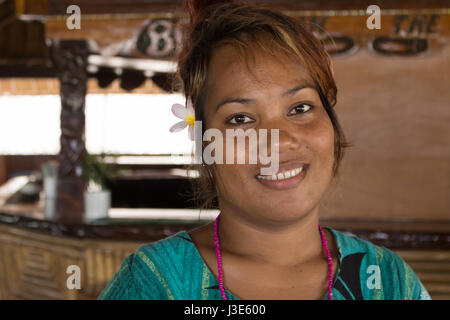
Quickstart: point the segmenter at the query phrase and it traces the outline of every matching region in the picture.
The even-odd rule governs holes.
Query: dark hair
[[[222,0],[188,0],[184,3],[190,17],[187,24],[183,25],[183,40],[178,60],[177,81],[181,82],[186,100],[191,97],[195,112],[195,119],[204,122],[204,111],[205,87],[208,67],[212,51],[220,46],[228,44],[234,46],[238,51],[241,58],[247,59],[250,45],[256,45],[265,52],[273,55],[273,45],[282,50],[289,56],[297,59],[307,68],[317,88],[322,103],[332,123],[335,134],[334,152],[335,156],[333,171],[333,176],[337,175],[339,165],[344,154],[344,150],[348,145],[333,108],[336,103],[337,88],[333,77],[330,57],[319,40],[303,26],[299,20],[263,6],[249,3],[239,0],[226,1]],[[199,171],[200,177],[194,182],[194,197],[200,208],[212,208],[217,202],[216,183],[213,171],[207,166],[201,164],[192,166]]]

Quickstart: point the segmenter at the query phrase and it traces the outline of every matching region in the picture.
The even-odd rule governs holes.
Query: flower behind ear
[[[192,98],[188,97],[186,106],[177,103],[172,105],[172,113],[178,118],[183,120],[176,123],[170,128],[170,132],[178,132],[182,130],[187,126],[188,126],[189,139],[193,141],[194,139],[194,134],[195,114],[191,99]]]

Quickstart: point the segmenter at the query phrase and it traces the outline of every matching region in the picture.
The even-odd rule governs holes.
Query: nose
[[[268,126],[264,126],[267,131],[267,146],[268,150],[278,150],[279,155],[286,153],[291,153],[297,151],[300,147],[300,139],[299,135],[298,128],[292,128],[290,124],[285,121],[278,121]],[[273,136],[275,128],[278,130],[278,137],[276,137],[276,134]],[[272,143],[274,144],[273,149],[272,147]]]
[[[267,134],[267,140],[260,136],[259,144],[260,158],[261,163],[257,163],[261,166],[261,174],[273,174],[278,171],[280,162],[282,162],[296,158],[300,147],[300,143],[298,131],[296,128],[285,121],[280,120],[276,121],[271,120],[269,125],[265,124],[264,128]],[[268,168],[263,166],[269,164],[271,165]],[[267,158],[263,156],[267,154]]]
[[[299,142],[296,136],[292,132],[285,129],[279,129],[279,140],[278,149],[280,154],[282,154],[288,152],[295,151],[299,146]]]

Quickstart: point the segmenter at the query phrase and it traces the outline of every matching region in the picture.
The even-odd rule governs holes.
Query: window
[[[153,94],[149,95],[129,94],[92,94],[86,96],[86,148],[91,153],[107,153],[132,155],[169,156],[175,154],[190,155],[193,150],[193,142],[189,140],[187,130],[172,134],[169,129],[173,124],[180,120],[172,114],[171,107],[174,102],[184,104],[183,96],[176,94]],[[47,96],[0,96],[0,154],[58,154],[60,147],[60,116],[61,108],[60,97],[56,95]]]

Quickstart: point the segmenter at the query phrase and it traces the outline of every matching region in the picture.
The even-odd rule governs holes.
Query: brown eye
[[[290,115],[295,114],[301,113],[305,113],[313,109],[313,106],[308,104],[302,103],[303,104],[299,104],[294,107],[293,107],[289,113]]]
[[[227,122],[227,123],[232,124],[244,124],[252,121],[253,120],[249,117],[243,114],[239,114],[230,118]],[[249,120],[251,121],[248,121]]]

